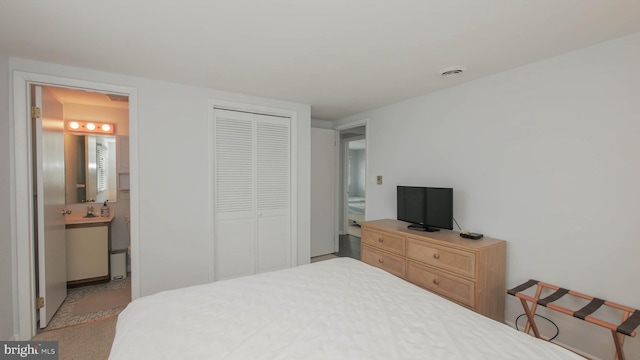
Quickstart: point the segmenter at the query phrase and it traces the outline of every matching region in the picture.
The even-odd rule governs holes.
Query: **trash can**
[[[111,251],[110,258],[110,266],[111,280],[120,280],[126,278],[126,259],[127,249],[122,249],[118,250]]]

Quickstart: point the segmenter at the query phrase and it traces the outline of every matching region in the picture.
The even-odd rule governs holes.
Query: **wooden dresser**
[[[504,322],[506,251],[506,241],[484,237],[480,241],[461,238],[458,232],[443,230],[435,232],[422,232],[407,229],[408,223],[396,220],[374,220],[360,223],[362,227],[361,258],[363,262],[377,267],[497,321]]]

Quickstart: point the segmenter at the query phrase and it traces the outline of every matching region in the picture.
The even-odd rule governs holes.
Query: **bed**
[[[583,359],[577,355],[555,345],[537,339],[448,301],[379,269],[349,258],[339,258],[288,269],[163,292],[137,299],[128,305],[118,318],[115,338],[109,359],[395,359]]]

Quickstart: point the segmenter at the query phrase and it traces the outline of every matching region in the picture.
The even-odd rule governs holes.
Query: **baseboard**
[[[595,360],[604,360],[602,359],[594,356],[590,354],[588,354],[573,347],[556,340],[554,340],[553,343],[565,348],[575,353],[588,359]],[[515,323],[509,321],[505,321],[505,323],[515,330],[520,331],[516,329]]]

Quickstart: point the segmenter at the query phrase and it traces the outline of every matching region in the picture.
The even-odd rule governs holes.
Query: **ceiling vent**
[[[450,66],[452,67],[447,67],[440,70],[439,72],[440,76],[445,77],[454,77],[459,75],[463,73],[466,69],[464,66]]]
[[[124,95],[110,94],[105,94],[108,96],[111,101],[118,102],[129,102],[129,100],[128,96]]]

